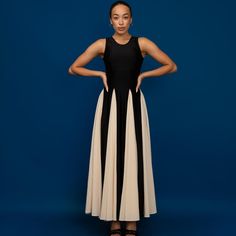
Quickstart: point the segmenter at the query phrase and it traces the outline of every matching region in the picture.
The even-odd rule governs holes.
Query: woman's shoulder
[[[138,36],[138,41],[141,47],[144,48],[151,46],[151,47],[153,46],[157,46],[157,43],[153,40],[148,37],[144,36]]]
[[[100,47],[101,50],[104,51],[107,43],[106,44],[107,40],[108,42],[109,36],[103,36],[105,37],[98,38],[95,40],[95,44],[99,47]]]
[[[110,36],[103,36],[105,37],[98,38],[94,40],[94,44],[96,45],[98,53],[101,57],[102,59],[103,57],[105,52],[106,46],[106,42],[109,37]]]
[[[96,47],[100,49],[98,50],[104,50],[104,49],[106,42],[106,37],[101,38],[103,37],[99,38],[98,38],[94,40],[92,44]]]
[[[99,38],[98,38],[94,40],[94,43],[98,44],[102,44],[106,41],[106,37],[101,38],[103,37]]]
[[[145,36],[136,36],[140,42],[147,43],[151,42],[153,41],[149,38]]]

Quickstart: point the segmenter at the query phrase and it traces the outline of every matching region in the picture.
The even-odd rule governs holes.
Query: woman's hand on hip
[[[144,79],[143,75],[141,74],[143,73],[139,74],[137,81],[136,89],[136,93],[140,87],[141,84],[143,79]]]
[[[101,70],[100,78],[101,76],[102,80],[107,92],[108,92],[107,78],[106,73],[102,71]]]

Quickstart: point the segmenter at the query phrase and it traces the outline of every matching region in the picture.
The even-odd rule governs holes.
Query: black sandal
[[[125,229],[125,235],[128,234],[130,234],[138,236],[137,231],[138,230]]]
[[[116,234],[120,234],[121,236],[121,228],[117,229],[110,229],[110,234],[108,235]]]

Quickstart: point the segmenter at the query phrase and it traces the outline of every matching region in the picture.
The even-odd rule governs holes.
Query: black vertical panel
[[[112,89],[107,92],[105,88],[102,90],[104,90],[103,103],[101,121],[101,134],[100,132],[101,138],[101,163],[102,171],[101,169],[102,175],[102,189],[103,187],[104,178],[105,170],[106,155],[107,143],[107,138],[109,121],[110,111],[111,102],[112,94]]]
[[[139,89],[137,93],[133,90],[132,91],[133,103],[134,115],[135,125],[135,129],[137,145],[137,155],[138,161],[137,159],[138,165],[138,179],[139,205],[139,209],[140,217],[143,217],[144,215],[144,182],[143,163],[143,154],[142,135],[142,128],[141,111],[140,92],[140,90]]]
[[[119,219],[120,208],[121,202],[121,198],[123,185],[124,171],[124,162],[125,146],[126,122],[127,110],[128,90],[116,89],[117,119],[117,219]]]

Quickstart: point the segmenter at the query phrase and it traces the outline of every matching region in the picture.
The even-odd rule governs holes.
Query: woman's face
[[[132,17],[131,17],[129,9],[127,6],[120,4],[118,5],[116,5],[112,10],[110,21],[110,22],[113,26],[113,27],[118,34],[123,34],[127,32],[132,21]]]

